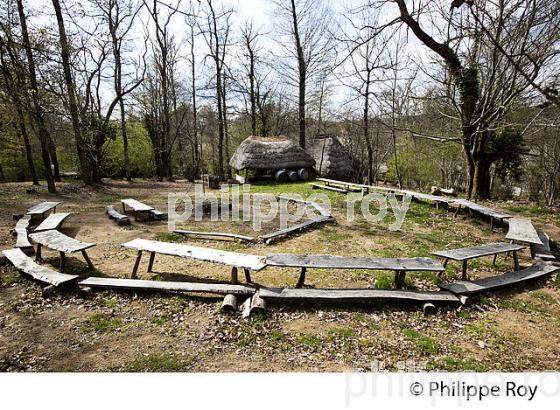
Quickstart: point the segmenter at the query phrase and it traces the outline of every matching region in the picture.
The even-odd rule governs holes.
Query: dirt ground
[[[474,298],[467,307],[440,307],[436,315],[424,316],[419,306],[384,303],[352,305],[269,305],[266,316],[244,320],[238,315],[220,314],[221,298],[198,295],[178,295],[104,291],[83,299],[71,288],[44,299],[39,285],[21,276],[12,266],[0,266],[0,371],[197,371],[222,372],[247,371],[362,371],[394,370],[489,371],[560,370],[560,280],[554,276],[537,282]],[[103,185],[92,189],[75,182],[60,183],[58,196],[47,195],[43,186],[32,190],[31,184],[16,183],[0,184],[0,249],[11,248],[16,240],[9,234],[15,223],[12,216],[43,200],[62,201],[58,212],[72,212],[62,231],[81,240],[98,244],[88,252],[96,268],[89,271],[81,257],[69,257],[66,271],[84,276],[130,277],[135,254],[120,245],[135,238],[175,241],[263,255],[273,252],[302,253],[324,253],[361,256],[428,256],[433,251],[503,240],[504,231],[491,232],[486,221],[454,215],[425,204],[412,204],[400,232],[391,232],[387,227],[393,220],[372,224],[362,219],[346,221],[343,195],[329,192],[334,204],[333,213],[337,221],[272,245],[202,240],[171,235],[166,222],[134,222],[128,227],[119,227],[104,215],[105,205],[120,206],[119,199],[132,197],[166,211],[167,193],[192,192],[194,187],[186,182],[173,183],[108,181]],[[203,262],[158,256],[152,273],[146,273],[146,259],[139,269],[141,279],[192,281],[228,281],[228,268]],[[308,286],[340,288],[392,286],[392,276],[381,272],[310,270],[307,277]],[[293,269],[268,269],[253,274],[253,281],[266,286],[294,286],[299,273]],[[187,221],[180,228],[253,234],[250,222],[203,221]],[[473,279],[511,270],[511,260],[501,256],[494,268],[489,260],[474,260],[468,269]],[[419,273],[407,275],[408,288],[437,290],[437,275]],[[560,240],[560,227],[556,215],[530,214],[537,225],[546,228],[555,240]],[[312,192],[301,183],[292,186],[253,187],[255,192],[284,192],[285,188],[306,195]],[[45,263],[58,269],[58,254],[44,250]],[[450,281],[458,278],[459,265],[450,263],[445,275]],[[521,257],[522,266],[532,263],[526,250]],[[275,229],[275,221],[265,228]]]

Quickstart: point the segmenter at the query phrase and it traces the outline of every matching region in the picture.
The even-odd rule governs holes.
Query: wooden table
[[[296,267],[302,269],[296,287],[301,288],[304,284],[306,272],[308,268],[332,269],[355,269],[378,270],[387,270],[395,272],[395,288],[402,288],[404,285],[405,276],[408,271],[424,271],[441,272],[445,270],[444,266],[438,261],[431,258],[384,258],[352,257],[325,255],[308,255],[286,254],[269,254],[266,259],[267,266],[282,267]]]
[[[123,213],[126,213],[126,205],[133,210],[134,214],[135,221],[139,220],[138,219],[138,215],[147,215],[148,219],[150,218],[150,212],[156,209],[150,206],[131,198],[121,200],[122,205]]]
[[[28,215],[32,217],[41,216],[39,217],[44,218],[46,213],[47,213],[52,210],[54,214],[55,212],[56,214],[56,207],[61,203],[59,202],[42,202],[28,209],[26,215]]]
[[[519,271],[519,265],[517,252],[525,248],[525,246],[506,243],[492,243],[479,246],[464,248],[442,251],[433,252],[432,255],[444,258],[443,266],[445,267],[450,259],[458,261],[462,261],[462,279],[467,281],[467,266],[468,260],[486,256],[494,256],[493,264],[494,263],[498,254],[512,252],[515,269]]]
[[[37,243],[36,258],[37,262],[41,260],[41,249],[43,245],[48,248],[59,252],[60,256],[60,271],[64,272],[66,261],[66,253],[70,253],[81,252],[89,268],[94,269],[94,267],[89,257],[86,252],[86,250],[94,246],[94,243],[85,243],[70,237],[69,237],[58,231],[50,230],[51,231],[46,231],[34,233],[28,236]]]

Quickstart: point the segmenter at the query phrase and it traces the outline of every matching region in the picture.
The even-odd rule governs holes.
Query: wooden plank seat
[[[128,225],[130,224],[130,220],[128,216],[122,214],[115,210],[113,206],[110,205],[105,208],[107,214],[109,218],[114,220],[117,224],[121,226],[124,225]]]
[[[220,284],[184,282],[168,281],[157,281],[133,279],[110,278],[90,277],[78,283],[80,287],[98,288],[102,289],[155,291],[205,293],[227,295],[225,294],[246,295],[252,295],[257,290],[253,287],[242,285]]]
[[[42,202],[28,209],[26,215],[33,217],[31,218],[38,217],[44,218],[47,213],[52,210],[54,214],[55,212],[56,214],[56,209],[60,202]]]
[[[152,220],[158,221],[167,220],[168,216],[168,214],[164,212],[160,211],[156,209],[154,209],[150,211],[150,216]]]
[[[52,230],[56,230],[60,228],[65,220],[72,214],[68,213],[52,213],[45,218],[34,230],[36,232]]]
[[[386,270],[395,272],[395,288],[403,288],[406,273],[410,271],[424,271],[441,272],[445,270],[444,266],[438,261],[431,258],[380,258],[358,257],[335,256],[329,255],[307,255],[285,254],[269,254],[266,259],[267,266],[282,267],[293,267],[301,269],[300,276],[297,283],[296,288],[300,288],[304,285],[306,272],[308,268],[331,269],[354,269],[377,270]]]
[[[491,227],[492,231],[494,226],[494,221],[496,220],[502,223],[507,219],[512,217],[510,214],[497,210],[478,204],[469,200],[463,199],[458,199],[450,202],[450,205],[458,207],[457,208],[455,213],[455,217],[461,209],[464,208],[469,210],[469,212],[475,212],[481,215],[486,216],[490,218]]]
[[[439,208],[439,205],[442,204],[445,206],[447,206],[455,200],[453,199],[441,196],[432,195],[408,190],[402,190],[401,192],[406,195],[410,195],[414,199],[418,201],[425,201],[430,202],[435,204],[436,208]]]
[[[70,253],[81,252],[89,268],[94,269],[94,267],[89,257],[86,252],[86,250],[94,246],[94,243],[85,243],[65,235],[59,231],[53,230],[47,231],[37,232],[30,235],[30,237],[37,245],[36,256],[36,260],[40,261],[42,257],[41,252],[43,246],[55,251],[58,251],[60,255],[60,271],[64,272],[66,261],[66,253]]]
[[[18,248],[28,250],[33,248],[33,246],[29,240],[28,235],[28,230],[31,220],[31,215],[25,215],[17,221],[14,231],[16,238],[16,242],[15,247]]]
[[[155,210],[155,208],[131,198],[121,200],[123,214],[126,214],[126,207],[131,208],[134,214],[135,221],[139,221],[139,218],[150,219],[151,215],[151,212]]]
[[[351,189],[341,188],[334,186],[326,185],[313,183],[309,183],[309,184],[312,188],[313,189],[321,189],[328,190],[340,193],[347,194],[350,190]]]
[[[530,244],[531,250],[533,257],[538,258],[545,260],[554,260],[556,259],[551,250],[550,243],[550,238],[543,230],[538,230],[537,232],[540,239],[542,243],[542,245],[532,243]]]
[[[319,216],[315,218],[277,231],[276,231],[263,235],[259,236],[259,240],[267,244],[270,244],[279,238],[287,236],[310,228],[318,224],[329,222],[331,222],[334,220],[329,216]]]
[[[468,260],[486,256],[494,256],[494,263],[498,254],[512,252],[515,269],[519,270],[519,265],[517,252],[525,248],[526,246],[506,243],[492,243],[478,246],[456,249],[432,252],[432,255],[444,258],[443,266],[446,266],[449,260],[462,261],[462,279],[465,280],[468,278],[467,273],[467,268]]]
[[[525,243],[541,245],[543,244],[536,230],[532,224],[530,220],[526,219],[518,218],[512,218],[507,221],[508,226],[508,231],[505,238],[512,241],[516,241]]]
[[[386,300],[405,301],[445,303],[459,303],[464,304],[468,298],[458,297],[452,293],[440,291],[436,292],[422,291],[393,290],[371,289],[295,289],[283,288],[279,289],[269,288],[259,288],[259,296],[268,301],[318,301],[341,302],[364,302],[376,300]]]
[[[150,252],[150,257],[147,271],[152,272],[155,255],[159,254],[199,260],[231,266],[231,284],[238,284],[238,268],[243,268],[245,273],[246,281],[251,283],[250,271],[259,271],[265,267],[265,258],[260,256],[245,254],[202,247],[140,239],[136,239],[122,245],[124,248],[137,250],[137,256],[132,273],[132,278],[136,278],[138,269],[143,252]]]
[[[59,286],[66,283],[71,282],[79,278],[79,276],[66,274],[59,272],[45,266],[38,265],[20,249],[15,248],[3,251],[4,256],[20,271],[30,276],[36,280],[54,286]]]
[[[199,231],[182,230],[174,230],[173,233],[175,233],[187,236],[199,236],[209,238],[229,238],[236,239],[241,241],[250,242],[255,242],[255,238],[253,237],[242,235],[230,233]]]
[[[530,280],[545,276],[560,270],[560,268],[549,262],[539,262],[529,267],[524,269],[506,273],[502,275],[484,278],[473,281],[462,281],[451,283],[440,284],[439,287],[450,292],[463,295],[484,292],[507,286],[513,285]]]
[[[341,186],[356,189],[362,190],[368,193],[371,191],[381,191],[389,193],[392,193],[396,195],[403,195],[402,191],[397,188],[387,187],[375,185],[369,185],[365,184],[353,183],[342,181],[324,178],[316,178],[316,180],[324,183],[329,186]]]

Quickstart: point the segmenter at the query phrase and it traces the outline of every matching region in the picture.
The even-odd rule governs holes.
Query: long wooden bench
[[[512,217],[510,214],[497,210],[478,204],[469,200],[463,199],[458,199],[450,202],[450,205],[458,207],[457,208],[455,213],[455,217],[461,209],[461,208],[465,208],[469,210],[469,212],[475,212],[481,215],[486,216],[490,218],[491,227],[492,231],[494,227],[494,220],[498,221],[502,223],[507,219]]]
[[[16,248],[7,250],[3,251],[3,253],[10,262],[20,271],[32,277],[36,280],[54,286],[59,286],[66,283],[71,282],[79,278],[80,276],[61,273],[47,267],[39,265],[32,260],[31,258],[24,254],[22,250]]]
[[[468,260],[486,256],[494,256],[493,264],[495,262],[498,254],[507,253],[511,252],[513,256],[514,264],[516,270],[519,270],[519,265],[517,252],[525,248],[524,246],[520,245],[505,243],[492,243],[478,246],[456,249],[432,252],[432,255],[444,258],[443,266],[446,266],[450,259],[462,262],[462,280],[468,280],[467,272]]]
[[[319,301],[342,302],[364,302],[376,300],[388,300],[445,303],[459,303],[464,304],[467,298],[460,298],[449,292],[408,291],[398,290],[364,289],[292,289],[284,288],[280,289],[266,288],[260,288],[259,293],[260,297],[268,301]]]
[[[16,238],[16,242],[15,247],[22,249],[29,250],[33,248],[33,246],[30,242],[28,236],[28,230],[31,220],[31,215],[25,215],[17,221],[14,231]]]
[[[59,231],[51,230],[31,234],[30,237],[37,245],[36,256],[36,260],[40,261],[42,257],[41,252],[43,246],[59,252],[60,256],[60,271],[64,272],[66,261],[66,253],[70,253],[81,252],[89,268],[94,269],[94,267],[89,257],[86,252],[86,250],[94,246],[94,243],[85,243],[65,235]]]
[[[182,292],[219,294],[251,295],[256,292],[256,288],[243,285],[219,284],[201,283],[166,281],[156,281],[133,279],[91,277],[79,282],[79,286],[82,287],[123,290],[149,291]]]
[[[56,230],[60,228],[65,220],[72,214],[68,213],[52,213],[45,218],[34,230],[36,232],[52,230]]]
[[[560,270],[560,268],[551,263],[540,262],[524,269],[506,273],[502,275],[485,278],[473,281],[463,281],[438,285],[440,288],[456,294],[470,294],[489,291],[506,286],[514,285],[526,281],[545,276]]]
[[[127,216],[122,214],[115,210],[113,206],[110,205],[105,208],[107,214],[109,218],[114,220],[119,226],[128,225],[130,224],[130,220]]]
[[[341,187],[326,185],[314,183],[309,183],[312,189],[319,189],[328,190],[340,193],[346,194],[351,191],[349,189]]]
[[[505,238],[510,240],[524,243],[541,245],[543,244],[536,230],[532,224],[530,220],[519,218],[512,218],[507,221],[508,226],[508,231]]]
[[[52,210],[54,214],[55,212],[56,214],[56,209],[59,204],[60,206],[60,202],[42,202],[28,209],[27,213],[25,214],[31,216],[32,218],[36,217],[40,217],[44,219],[45,215]]]
[[[266,259],[267,266],[300,268],[300,275],[296,287],[301,288],[304,284],[307,269],[311,268],[326,269],[354,269],[377,270],[387,270],[395,272],[395,288],[403,288],[406,273],[410,271],[424,271],[441,272],[445,270],[444,266],[438,261],[430,258],[384,258],[352,257],[325,255],[306,255],[284,254],[269,254]]]
[[[531,244],[531,250],[532,254],[535,258],[539,258],[545,260],[554,260],[557,258],[553,254],[551,249],[550,242],[550,238],[544,231],[540,230],[537,233],[543,245],[535,244]]]
[[[149,219],[151,215],[151,212],[155,210],[155,208],[145,204],[141,202],[131,198],[121,200],[122,207],[123,211],[123,214],[126,214],[126,207],[131,208],[134,214],[134,217],[136,221],[139,219],[139,216],[144,217],[148,217],[143,219]]]
[[[251,282],[250,271],[258,271],[262,269],[266,266],[264,257],[227,251],[218,250],[210,248],[199,247],[180,244],[139,239],[135,239],[122,245],[124,248],[137,250],[137,256],[132,273],[132,278],[136,278],[138,269],[143,252],[150,252],[150,257],[147,271],[151,273],[156,253],[160,254],[185,258],[189,258],[231,266],[231,280],[232,284],[238,284],[238,268],[243,268],[247,282]]]
[[[316,218],[276,231],[263,235],[259,236],[259,240],[267,244],[270,244],[276,240],[283,237],[299,232],[303,231],[312,227],[318,224],[334,221],[331,217],[321,216],[316,217]]]
[[[183,230],[179,229],[172,232],[174,233],[187,236],[192,236],[196,237],[198,236],[212,239],[219,238],[229,238],[247,242],[255,242],[255,238],[253,237],[238,234],[217,232],[197,231]]]

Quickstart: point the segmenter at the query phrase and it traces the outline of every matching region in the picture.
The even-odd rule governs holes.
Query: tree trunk
[[[49,134],[48,138],[49,154],[51,159],[53,170],[53,175],[56,182],[60,182],[61,180],[59,165],[57,153],[56,148],[56,146],[52,137],[53,136]]]
[[[490,173],[491,162],[484,158],[482,158],[474,162],[473,187],[472,192],[474,193],[474,197],[479,200],[486,199],[491,198],[490,185],[491,180]]]
[[[28,166],[30,173],[32,179],[33,185],[39,185],[39,183],[34,164],[32,150],[26,124],[25,123],[25,118],[22,109],[16,101],[15,105],[18,119],[18,123],[20,132],[24,145]]]
[[[26,52],[28,63],[28,71],[33,107],[32,112],[34,121],[36,125],[37,134],[41,147],[41,154],[43,162],[45,178],[47,182],[48,193],[56,193],[56,187],[51,168],[51,163],[48,148],[48,139],[49,133],[44,120],[44,111],[39,101],[38,90],[38,86],[33,55],[27,27],[27,23],[22,0],[17,0],[18,12],[21,26],[23,46]]]
[[[291,0],[292,22],[293,23],[294,37],[296,47],[298,63],[298,81],[299,85],[298,96],[298,110],[299,132],[299,141],[300,147],[306,149],[306,85],[307,71],[305,57],[303,48],[302,48],[298,24],[298,17],[295,2],[295,0]]]

